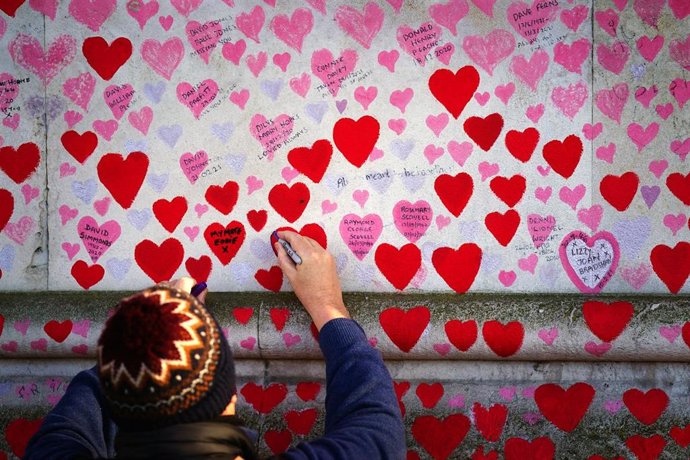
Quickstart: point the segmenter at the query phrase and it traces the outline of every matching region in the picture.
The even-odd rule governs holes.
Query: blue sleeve
[[[319,341],[326,363],[326,419],[324,436],[311,442],[302,443],[287,451],[282,457],[295,460],[308,459],[404,459],[406,454],[405,431],[390,375],[384,364],[379,352],[370,346],[362,329],[355,321],[348,319],[334,319],[323,325],[319,335]]]
[[[114,443],[117,427],[106,412],[104,401],[99,385],[95,367],[78,373],[71,381],[64,396],[46,417],[38,431],[29,442],[24,459],[28,460],[90,458],[111,458],[115,456]]]

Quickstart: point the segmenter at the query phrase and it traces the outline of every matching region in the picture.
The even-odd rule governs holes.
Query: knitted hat
[[[158,285],[121,301],[112,317],[107,322],[98,342],[98,370],[102,389],[108,401],[113,418],[123,431],[139,431],[182,423],[212,420],[220,415],[235,393],[235,371],[231,349],[215,318],[196,297],[170,287]]]

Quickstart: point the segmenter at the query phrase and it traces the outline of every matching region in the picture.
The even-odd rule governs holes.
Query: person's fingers
[[[287,241],[291,246],[298,254],[305,253],[312,248],[311,244],[308,242],[307,238],[295,232],[287,231],[281,231],[277,233],[279,237]]]
[[[190,293],[192,288],[196,283],[194,279],[190,277],[182,277],[175,280],[171,280],[170,283],[171,287],[175,288],[186,293]]]
[[[205,303],[206,297],[208,293],[208,289],[206,287],[201,293],[197,295],[197,299],[202,303]]]
[[[281,269],[286,276],[290,279],[295,274],[296,270],[294,263],[285,250],[278,242],[274,243],[274,248],[277,252],[278,262]]]

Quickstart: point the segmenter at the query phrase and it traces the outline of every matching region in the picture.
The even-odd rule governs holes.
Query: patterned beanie
[[[98,370],[102,389],[107,399],[114,420],[123,431],[142,431],[176,424],[211,420],[221,415],[235,393],[235,369],[231,350],[217,321],[201,302],[191,295],[164,285],[158,285],[121,301],[112,317],[108,319],[98,342]]]

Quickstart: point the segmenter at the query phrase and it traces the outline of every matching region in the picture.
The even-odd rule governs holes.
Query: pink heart
[[[585,5],[579,5],[569,10],[563,10],[560,17],[563,24],[574,32],[577,32],[581,24],[586,20],[589,15],[589,8]]]
[[[510,5],[507,10],[507,15],[508,21],[515,30],[526,40],[531,44],[536,41],[540,32],[549,25],[552,20],[557,17],[559,8],[558,3],[541,2],[540,0],[535,0],[531,6],[521,1],[515,2]],[[535,25],[532,27],[522,27],[521,24],[525,22],[530,22]]]
[[[682,20],[686,17],[690,15],[690,3],[684,0],[669,0],[669,7],[672,11],[674,15],[677,19]]]
[[[579,231],[574,231],[565,236],[559,247],[559,255],[564,269],[570,279],[581,292],[592,294],[600,292],[612,277],[616,270],[620,255],[619,246],[615,237],[610,232],[602,231],[591,236]]]
[[[248,337],[240,342],[240,346],[248,350],[253,351],[256,344],[256,338],[252,337]]]
[[[435,351],[440,355],[442,356],[446,356],[451,350],[450,344],[442,343],[438,343],[440,344],[435,344],[432,346]]]
[[[263,181],[259,179],[255,176],[248,176],[246,180],[246,182],[248,189],[248,194],[250,195],[255,191],[260,190],[263,186],[264,185]]]
[[[552,346],[559,334],[559,331],[557,327],[552,327],[550,328],[546,328],[538,330],[538,337],[547,345]]]
[[[510,83],[504,85],[500,85],[496,87],[494,93],[506,106],[515,91],[515,87],[514,83],[510,82]]]
[[[611,89],[602,89],[597,92],[595,98],[595,102],[600,111],[605,115],[620,124],[621,116],[629,95],[629,91],[627,83],[621,83],[616,85]]]
[[[641,56],[650,62],[654,61],[659,52],[663,47],[665,39],[662,35],[658,35],[651,39],[647,36],[643,36],[638,39],[636,43],[637,48]]]
[[[78,106],[86,111],[95,89],[96,81],[94,77],[90,73],[86,72],[79,75],[77,77],[66,79],[63,85],[63,93],[69,98]]]
[[[193,242],[199,234],[200,228],[197,226],[189,227],[191,226],[185,226],[183,230],[185,234],[186,235],[187,235],[191,242]]]
[[[246,104],[249,98],[250,94],[249,90],[243,89],[238,92],[233,90],[229,98],[231,102],[232,102],[243,110],[244,110]]]
[[[236,26],[244,35],[258,43],[260,43],[259,34],[265,22],[265,14],[263,9],[259,6],[255,6],[250,13],[242,13],[236,17]]]
[[[451,219],[448,216],[438,215],[435,220],[437,228],[440,231],[451,223]]]
[[[626,8],[628,1],[629,0],[613,0],[613,2],[619,11],[621,11]]]
[[[20,114],[16,113],[10,116],[5,116],[2,121],[3,126],[5,126],[13,130],[13,131],[16,130],[19,125],[20,119]]]
[[[603,210],[602,206],[598,205],[594,205],[589,208],[583,208],[578,210],[577,215],[579,221],[587,226],[591,231],[595,232],[598,228],[602,218],[603,214]]]
[[[515,281],[517,277],[516,273],[513,271],[507,271],[501,270],[499,273],[498,278],[501,283],[506,287],[508,287],[512,285]]]
[[[218,93],[218,87],[216,82],[211,79],[207,79],[195,86],[185,82],[179,83],[176,90],[178,99],[181,103],[190,109],[196,119],[198,119],[203,111],[216,97]]]
[[[571,120],[576,116],[588,98],[588,92],[587,85],[583,82],[577,82],[579,83],[569,85],[567,88],[558,86],[553,89],[551,98],[557,108]]]
[[[313,25],[313,16],[311,10],[304,8],[297,8],[289,19],[287,15],[278,15],[274,17],[269,26],[279,40],[283,41],[288,46],[301,53],[304,39],[311,32]]]
[[[29,0],[29,4],[31,8],[38,12],[43,14],[53,20],[55,19],[57,7],[58,0]]]
[[[200,204],[196,204],[194,209],[197,214],[198,218],[201,218],[208,210],[209,209],[207,205],[199,203]]]
[[[629,137],[638,148],[638,153],[642,151],[656,136],[659,130],[659,123],[653,122],[644,128],[640,125],[636,123],[632,123],[628,126],[627,133]]]
[[[666,103],[668,104],[661,104],[657,105],[655,109],[658,115],[664,120],[665,120],[671,115],[674,110],[674,106],[670,103]]]
[[[499,165],[495,163],[490,163],[485,161],[478,164],[478,170],[481,176],[482,181],[487,181],[485,180],[499,173]]]
[[[174,72],[184,57],[184,45],[181,39],[177,37],[173,37],[162,43],[154,39],[145,39],[141,46],[141,54],[144,61],[157,73],[162,76],[167,80],[170,80]]]
[[[534,274],[535,270],[538,260],[538,256],[535,254],[530,254],[528,257],[522,258],[518,260],[518,267],[522,270]]]
[[[546,204],[550,198],[552,193],[552,188],[549,186],[545,187],[537,187],[535,190],[535,197],[540,201]]]
[[[275,54],[272,59],[273,63],[277,66],[284,72],[286,72],[288,66],[291,60],[291,56],[288,52],[283,53]]]
[[[610,164],[612,164],[616,151],[616,144],[611,143],[606,146],[602,146],[598,147],[595,154],[597,158]]]
[[[668,167],[668,160],[652,160],[649,165],[649,171],[653,173],[658,180],[665,171]]]
[[[685,227],[687,220],[687,216],[681,213],[676,215],[670,214],[665,215],[663,219],[663,224],[672,231],[673,236],[675,236],[677,232],[681,229]]]
[[[601,122],[599,122],[594,125],[587,123],[583,126],[583,134],[587,140],[593,140],[597,138],[601,134],[603,130],[603,126]]]
[[[424,235],[431,224],[433,216],[433,211],[429,203],[424,200],[419,200],[413,203],[403,200],[396,203],[393,208],[393,217],[395,225],[398,230],[410,243],[414,243]]]
[[[632,287],[637,290],[641,289],[647,281],[651,275],[652,271],[651,266],[643,263],[636,267],[625,267],[621,268],[620,273],[622,278]]]
[[[338,25],[346,34],[354,39],[366,49],[369,49],[373,40],[381,29],[384,17],[384,12],[375,2],[371,1],[364,6],[363,13],[353,7],[343,5],[338,8],[335,15],[335,20]]]
[[[66,177],[72,175],[76,173],[76,167],[71,166],[69,163],[65,162],[60,165],[60,176],[61,178]]]
[[[157,14],[159,9],[159,3],[153,0],[146,3],[142,1],[132,2],[128,2],[126,7],[128,14],[136,20],[142,31],[150,18]]]
[[[93,129],[102,137],[108,141],[110,141],[115,132],[118,128],[118,122],[114,120],[102,121],[104,120],[95,120],[92,125]]]
[[[289,166],[285,166],[281,171],[281,175],[285,181],[289,184],[300,174],[298,170]]]
[[[65,242],[61,243],[61,247],[65,252],[70,262],[79,251],[81,247],[77,244],[73,244]]]
[[[116,221],[112,220],[106,222],[99,226],[95,219],[89,216],[85,216],[80,219],[77,226],[78,234],[93,263],[96,263],[101,256],[115,243],[120,236],[121,232],[121,227]]]
[[[549,65],[549,56],[547,52],[542,50],[538,50],[532,54],[532,55],[528,61],[523,55],[514,56],[511,61],[510,69],[519,79],[530,87],[532,91],[536,91],[537,87],[547,70]]]
[[[369,192],[366,190],[355,190],[352,195],[353,200],[359,204],[361,208],[363,208],[369,197]]]
[[[439,61],[448,66],[453,55],[455,51],[455,47],[454,44],[449,42],[434,49],[434,54],[438,59]]]
[[[128,116],[128,120],[132,126],[146,136],[153,117],[153,112],[150,106],[146,106],[138,111],[134,111],[130,112]]]
[[[458,394],[453,396],[448,399],[448,406],[452,408],[456,408],[459,409],[464,407],[465,405],[465,400],[464,395],[460,394]]]
[[[311,84],[311,80],[310,76],[306,73],[302,73],[301,76],[290,79],[289,85],[294,92],[302,97],[305,97],[310,88]]]
[[[548,215],[544,216],[537,214],[529,214],[527,223],[529,232],[534,246],[538,249],[549,240],[549,237],[556,226],[556,220],[553,215]],[[533,262],[536,264],[536,254]]]
[[[5,351],[11,353],[16,353],[16,352],[18,348],[18,343],[15,341],[11,341],[0,345],[0,348]]]
[[[544,104],[539,104],[534,106],[529,106],[526,111],[526,115],[533,123],[537,124],[540,118],[543,116],[545,108],[544,109]]]
[[[563,42],[557,43],[554,47],[554,61],[562,66],[567,70],[574,73],[582,74],[582,65],[590,55],[591,44],[590,40],[586,38],[582,38],[569,45]]]
[[[203,0],[171,0],[171,3],[176,10],[181,14],[186,17],[193,11],[197,9],[201,4]]]
[[[69,110],[71,111],[67,111],[64,115],[64,119],[68,125],[70,129],[72,128],[83,119],[83,115],[80,113],[75,111]]]
[[[364,110],[367,110],[369,106],[375,99],[378,93],[378,89],[374,86],[366,88],[362,86],[356,88],[354,94],[355,100],[361,104]]]
[[[48,51],[44,51],[43,47],[39,41],[34,37],[20,33],[15,39],[10,42],[9,47],[10,55],[15,62],[38,76],[43,82],[46,85],[65,67],[72,62],[76,54],[76,41],[71,35],[61,35],[48,45]]]
[[[104,99],[116,120],[120,120],[123,115],[130,107],[130,103],[134,97],[135,92],[130,84],[124,84],[120,86],[116,85],[111,85],[106,88],[103,94]]]
[[[159,22],[161,26],[165,31],[169,31],[173,24],[174,20],[172,16],[170,15],[166,15],[168,16],[160,16],[159,18]]]
[[[400,26],[397,30],[396,36],[398,43],[403,50],[414,59],[417,64],[424,66],[427,61],[426,57],[429,52],[427,47],[433,47],[437,45],[441,38],[441,30],[431,22],[428,22],[423,24],[416,29],[413,29],[406,25]]]
[[[585,351],[597,357],[601,357],[611,349],[612,345],[609,343],[604,343],[598,344],[592,341],[589,341],[585,344],[584,349]]]
[[[670,149],[674,153],[679,157],[681,161],[685,161],[685,159],[690,152],[690,137],[682,141],[677,139],[671,142]]]
[[[659,327],[659,331],[660,335],[664,338],[670,343],[674,343],[676,339],[680,336],[681,332],[681,326],[677,324],[668,326],[664,325]]]
[[[482,107],[488,102],[490,98],[490,94],[487,92],[479,93],[481,92],[476,92],[473,97]]]
[[[270,120],[261,114],[255,114],[250,121],[250,133],[256,140],[260,142],[264,149],[263,155],[267,157],[272,162],[275,152],[285,139],[289,137],[293,130],[294,126],[294,119],[286,114],[282,114]]]
[[[578,203],[584,196],[586,191],[586,187],[581,183],[572,189],[566,185],[562,187],[559,192],[559,197],[562,201],[570,206],[574,211],[576,208]]]
[[[657,28],[658,21],[665,3],[665,0],[634,0],[633,8],[642,21],[646,23],[652,27]]]
[[[620,411],[623,406],[623,401],[619,400],[608,400],[604,402],[603,406],[606,411],[612,415],[613,415]]]
[[[541,176],[545,177],[549,174],[551,170],[550,166],[546,166],[538,165],[537,168],[537,170]]]
[[[21,189],[21,191],[23,195],[25,200],[25,204],[29,204],[32,200],[38,197],[39,193],[39,189],[35,187],[33,187],[28,184],[24,184]]]
[[[450,155],[456,163],[463,167],[466,161],[472,153],[473,149],[473,144],[467,141],[460,143],[453,140],[448,143],[447,147]]]
[[[87,355],[88,353],[88,346],[85,344],[81,344],[79,345],[73,346],[71,349],[73,353],[83,355]]]
[[[324,15],[326,15],[326,0],[306,0],[311,6]]]
[[[21,334],[22,336],[26,336],[29,327],[31,323],[31,321],[27,318],[28,319],[19,320],[14,322],[13,326],[15,330]]]
[[[288,332],[287,332],[282,335],[282,337],[286,348],[289,348],[301,342],[301,336],[298,335],[294,335]]]
[[[595,12],[595,18],[597,22],[601,28],[603,30],[611,36],[616,37],[617,33],[617,29],[619,22],[619,17],[617,13],[612,9],[603,10]]]
[[[392,119],[388,121],[388,127],[397,134],[400,135],[405,129],[407,125],[407,123],[405,119]]]
[[[597,55],[598,61],[604,68],[617,75],[619,75],[623,69],[630,55],[630,50],[627,44],[621,41],[617,41],[609,47],[602,43],[597,46]]]
[[[332,202],[329,200],[325,200],[321,203],[322,213],[323,215],[331,213],[335,211],[338,207],[337,203]]]
[[[426,120],[426,124],[429,129],[438,137],[448,124],[449,118],[447,113],[442,113],[436,116],[432,115],[427,116]]]
[[[344,80],[340,79],[350,74],[355,69],[358,58],[356,51],[352,50],[344,50],[340,56],[335,58],[329,49],[322,49],[314,52],[311,59],[311,69],[313,74],[322,81],[332,96],[336,97]]]
[[[79,22],[85,25],[94,32],[98,32],[103,23],[115,12],[117,5],[117,0],[71,0],[69,7],[69,13]]]
[[[224,43],[222,50],[222,54],[224,58],[232,62],[236,65],[239,65],[241,58],[246,50],[246,43],[242,38],[236,42],[228,42]]]
[[[515,387],[504,387],[499,389],[499,396],[504,400],[508,402],[511,402],[514,398],[518,389]]]
[[[5,234],[12,240],[21,245],[23,245],[29,235],[33,230],[35,226],[35,222],[33,218],[28,216],[22,216],[16,223],[10,222],[7,223],[4,229]]]
[[[392,73],[395,71],[395,65],[399,57],[399,53],[396,49],[389,51],[383,51],[379,52],[378,57],[378,63],[386,68]]]
[[[85,320],[77,321],[73,322],[73,327],[72,332],[85,338],[88,338],[88,334],[90,330],[91,324],[90,320],[86,319]]]
[[[642,104],[645,108],[649,108],[651,101],[656,97],[658,93],[658,89],[656,85],[653,85],[649,88],[641,86],[635,91],[635,96],[636,100]]]
[[[495,29],[484,37],[480,36],[467,36],[463,41],[463,48],[467,54],[474,62],[485,70],[489,75],[493,75],[493,71],[497,65],[511,55],[515,49],[516,43],[513,34],[503,29]]]
[[[684,80],[680,78],[673,80],[669,86],[669,90],[674,98],[675,98],[680,108],[682,110],[689,99],[690,101],[690,80]],[[690,46],[689,44],[688,50],[688,54],[690,54]],[[690,39],[689,37],[688,42],[690,44]]]
[[[209,162],[208,155],[205,151],[201,150],[193,154],[190,152],[183,153],[180,158],[179,161],[180,166],[185,176],[189,180],[191,184],[195,183],[207,167]]]
[[[457,23],[465,17],[469,11],[469,7],[466,0],[451,0],[446,3],[439,3],[431,5],[428,10],[431,18],[438,24],[448,29],[453,36],[457,36]]]
[[[267,52],[262,51],[254,55],[248,55],[246,61],[247,65],[249,69],[255,77],[258,77],[261,72],[265,67],[267,62]]]
[[[30,342],[30,348],[33,350],[47,351],[47,341],[45,338],[43,338]]]
[[[223,33],[223,25],[220,21],[212,20],[202,24],[196,21],[189,21],[185,27],[186,36],[196,55],[200,56],[203,61],[208,64],[211,55]]]

